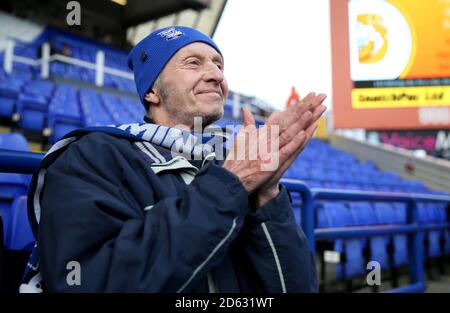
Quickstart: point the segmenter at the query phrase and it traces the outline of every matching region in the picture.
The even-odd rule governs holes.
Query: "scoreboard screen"
[[[450,0],[330,0],[333,67],[333,93],[334,123],[336,128],[401,129],[436,128],[446,128],[450,126]]]

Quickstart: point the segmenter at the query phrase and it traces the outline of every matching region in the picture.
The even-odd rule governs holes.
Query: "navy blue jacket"
[[[249,208],[249,195],[235,175],[222,167],[220,161],[204,159],[199,169],[182,157],[172,157],[170,150],[158,145],[121,138],[99,132],[92,132],[73,142],[48,166],[40,198],[40,220],[38,236],[39,260],[43,280],[49,292],[317,292],[317,281],[314,259],[307,245],[306,237],[294,220],[288,190],[282,186],[279,195],[254,213]],[[80,264],[80,285],[68,285],[66,279],[70,271],[66,265],[73,260]]]

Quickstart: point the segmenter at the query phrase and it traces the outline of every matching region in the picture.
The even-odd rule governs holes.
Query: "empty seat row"
[[[26,79],[9,76],[0,80],[0,116],[12,118],[15,113],[19,118],[18,127],[25,130],[40,133],[47,127],[50,131],[49,142],[53,143],[70,131],[86,126],[94,126],[129,123],[142,121],[145,111],[143,105],[134,98],[122,96],[115,96],[107,94],[100,94],[89,89],[78,89],[68,85],[60,84],[55,84],[49,81],[39,80],[27,81]]]
[[[345,262],[338,263],[337,274],[339,279],[348,279],[365,273],[365,265],[369,261],[376,261],[380,263],[381,269],[387,269],[408,264],[408,240],[406,234],[397,234],[386,236],[376,236],[368,238],[344,239],[333,240],[333,250],[345,256]],[[374,202],[374,203],[362,201],[354,202],[320,201],[316,207],[316,228],[326,228],[402,224],[407,223],[407,211],[405,203]],[[432,258],[450,254],[450,230],[435,230],[427,231],[425,235],[426,256]],[[427,203],[419,206],[419,222],[426,223],[444,224],[448,222],[447,204],[436,203],[432,204]],[[392,255],[389,255],[390,250]]]

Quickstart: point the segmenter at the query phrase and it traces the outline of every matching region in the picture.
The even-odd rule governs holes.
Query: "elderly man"
[[[325,95],[310,94],[300,103],[284,111],[272,114],[264,127],[257,129],[250,111],[243,109],[243,126],[225,160],[216,157],[221,147],[213,147],[203,140],[187,147],[186,143],[200,138],[192,132],[197,117],[207,126],[221,118],[228,89],[224,73],[224,61],[220,50],[209,37],[191,28],[175,26],[155,31],[140,42],[129,54],[129,66],[134,72],[138,94],[148,113],[143,124],[89,128],[73,132],[59,142],[49,151],[33,179],[29,197],[29,207],[35,217],[34,228],[39,227],[37,246],[32,256],[21,291],[34,289],[62,292],[315,292],[317,288],[315,264],[303,233],[294,220],[288,191],[277,182],[305,145],[315,130],[315,122],[326,109],[322,104]],[[275,143],[277,150],[271,152],[260,148]],[[251,137],[259,144],[241,144]],[[180,141],[183,154],[173,153],[176,146],[180,152]],[[34,266],[39,259],[40,273]],[[269,163],[275,166],[263,168]]]

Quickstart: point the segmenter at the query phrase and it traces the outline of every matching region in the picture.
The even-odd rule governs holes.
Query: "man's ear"
[[[160,96],[156,89],[153,86],[145,95],[144,99],[151,105],[159,104],[161,100]]]

